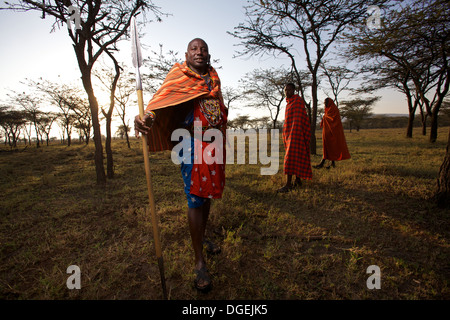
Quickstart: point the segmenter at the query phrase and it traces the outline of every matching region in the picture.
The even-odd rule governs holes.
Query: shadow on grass
[[[448,211],[440,210],[423,199],[358,189],[315,182],[304,183],[303,188],[286,194],[276,194],[277,187],[248,188],[248,179],[255,181],[255,185],[265,186],[264,177],[248,174],[237,179],[230,178],[227,183],[227,188],[234,193],[245,196],[245,206],[252,209],[238,211],[239,218],[223,219],[220,226],[214,226],[225,231],[239,230],[239,236],[245,244],[240,249],[244,252],[236,269],[250,268],[250,278],[271,289],[249,290],[255,294],[268,295],[276,299],[314,298],[337,299],[385,298],[390,299],[415,298],[445,298],[448,294],[449,265],[448,261],[449,245]],[[379,265],[383,271],[384,291],[371,292],[365,287],[366,269],[371,264]],[[242,287],[242,280],[235,284],[231,281],[230,286]],[[276,254],[267,253],[270,246],[274,247]],[[226,204],[230,211],[239,204]],[[265,280],[261,276],[269,273],[273,273]],[[228,261],[220,265],[226,270]],[[297,272],[291,268],[297,263]],[[219,205],[219,210],[224,214],[223,207]],[[243,298],[249,298],[244,291]],[[434,289],[430,292],[426,287]]]
[[[151,154],[155,197],[160,218],[168,288],[170,299],[448,299],[449,259],[448,212],[437,209],[423,198],[397,192],[382,192],[363,184],[355,186],[338,179],[315,179],[311,182],[305,182],[303,188],[286,194],[275,194],[284,181],[284,175],[261,176],[258,166],[230,167],[223,199],[213,201],[209,234],[223,248],[220,255],[208,257],[208,267],[213,275],[214,289],[206,295],[197,293],[192,284],[193,255],[186,220],[186,203],[178,166],[172,164],[168,154]],[[116,178],[103,187],[96,186],[92,179],[94,172],[89,148],[72,148],[48,153],[31,151],[3,157],[0,165],[9,184],[2,186],[1,269],[0,296],[9,299],[162,299],[159,272],[155,257],[151,222],[146,209],[148,201],[141,155],[138,148],[130,150],[122,149],[116,160]],[[65,286],[67,265],[78,264],[83,274],[81,291],[69,291]],[[356,177],[372,176],[417,177],[409,170],[403,171],[379,166],[371,172],[357,172]],[[382,290],[370,291],[366,286],[368,265],[379,265],[382,273]]]

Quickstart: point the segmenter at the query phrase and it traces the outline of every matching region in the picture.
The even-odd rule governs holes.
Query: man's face
[[[189,43],[186,54],[186,62],[189,67],[194,71],[198,73],[201,72],[206,72],[205,68],[206,69],[209,58],[209,53],[207,44],[203,40],[199,39],[195,39]]]
[[[289,86],[285,86],[284,90],[286,98],[289,98],[293,96],[294,94],[294,89],[293,87],[288,85]]]

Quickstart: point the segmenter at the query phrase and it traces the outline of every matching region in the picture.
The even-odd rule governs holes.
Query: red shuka
[[[310,157],[310,125],[303,100],[299,95],[294,95],[290,98],[286,98],[287,103],[283,128],[283,139],[285,148],[284,169],[284,173],[287,175],[294,175],[297,177],[310,180],[312,179],[312,173]]]
[[[176,63],[169,72],[161,87],[155,94],[145,110],[153,110],[157,117],[148,136],[149,151],[171,150],[177,141],[171,141],[171,134],[184,121],[188,111],[194,109],[193,121],[200,121],[202,125],[198,129],[203,131],[213,127],[221,132],[223,139],[221,148],[211,150],[211,143],[195,139],[194,150],[189,150],[194,153],[194,157],[198,157],[200,163],[193,163],[189,193],[205,198],[221,198],[225,183],[225,163],[226,159],[225,148],[225,134],[227,118],[221,90],[221,84],[218,74],[213,67],[209,67],[209,73],[212,83],[211,91],[200,76],[188,68],[186,61],[182,64]],[[212,127],[202,110],[202,105],[206,113],[209,109],[207,105],[216,102],[219,107],[220,121]],[[202,131],[200,137],[204,136]],[[216,161],[211,160],[216,157]]]
[[[181,64],[175,63],[167,75],[162,85],[152,98],[145,111],[151,110],[155,112],[157,120],[152,127],[148,138],[149,150],[154,151],[171,150],[174,145],[170,139],[173,131],[178,127],[178,123],[183,121],[186,114],[182,109],[192,103],[197,98],[214,98],[220,101],[222,116],[225,118],[223,122],[226,123],[226,118],[225,108],[221,91],[221,83],[218,74],[214,68],[210,66],[209,73],[214,86],[210,92],[204,80],[197,74],[190,70],[185,62]]]
[[[339,111],[337,107],[334,103],[332,99],[328,98],[325,101],[325,112],[321,122],[323,146],[323,158],[327,160],[337,161],[342,160],[349,159],[350,155],[347,146]]]

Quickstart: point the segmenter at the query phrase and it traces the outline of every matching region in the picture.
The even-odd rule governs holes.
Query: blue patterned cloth
[[[193,169],[194,159],[194,138],[192,137],[188,138],[184,137],[184,139],[180,142],[183,146],[179,153],[180,160],[181,164],[181,172],[184,183],[184,189],[187,199],[189,208],[197,208],[203,205],[207,199],[195,195],[190,193],[191,179],[191,174]],[[183,154],[183,150],[188,150],[189,154]],[[187,162],[188,156],[190,159],[190,163],[185,163]]]

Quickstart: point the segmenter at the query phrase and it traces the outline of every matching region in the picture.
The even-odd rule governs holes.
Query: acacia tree
[[[92,71],[96,62],[102,54],[107,53],[111,54],[117,50],[117,42],[125,36],[130,26],[131,18],[140,12],[150,11],[154,13],[159,21],[160,11],[151,1],[138,0],[132,1],[109,0],[75,1],[67,0],[41,1],[23,0],[16,4],[7,4],[9,9],[25,12],[30,10],[41,11],[44,17],[50,16],[55,19],[53,29],[62,24],[68,24],[67,32],[72,42],[80,71],[83,85],[88,97],[92,120],[95,148],[95,165],[98,184],[107,182],[103,162],[103,150],[99,119],[99,106],[94,91],[92,80]]]
[[[261,56],[269,54],[287,56],[290,60],[293,71],[297,78],[297,83],[301,93],[304,94],[304,87],[301,79],[298,65],[297,48],[301,47],[312,79],[311,88],[312,108],[310,112],[311,128],[311,153],[316,154],[316,141],[315,132],[317,119],[319,76],[319,69],[325,55],[336,41],[339,35],[351,24],[361,24],[366,17],[367,7],[367,1],[359,0],[340,1],[336,0],[276,0],[272,1],[252,0],[249,6],[245,7],[247,20],[236,27],[234,32],[230,34],[241,40],[242,51],[238,52],[239,55],[250,55]],[[372,5],[380,4],[386,1],[373,0]]]
[[[176,62],[180,62],[181,58],[178,57],[178,52],[174,52],[172,49],[164,53],[163,45],[159,44],[159,51],[151,50],[150,55],[144,59],[144,63],[147,67],[148,72],[145,70],[142,71],[142,80],[145,85],[150,93],[156,92],[163,82],[167,74],[171,69]]]
[[[11,110],[5,107],[0,107],[0,125],[4,129],[5,135],[5,144],[8,143],[11,148],[16,148],[19,137],[21,130],[26,123],[27,122],[26,117],[25,111]]]
[[[222,88],[222,92],[224,100],[225,103],[228,111],[230,110],[231,106],[232,103],[238,101],[242,98],[243,93],[238,89],[233,87],[227,86],[226,86]]]
[[[130,126],[126,125],[125,126],[122,124],[117,128],[116,135],[118,135],[120,139],[123,139],[125,135],[128,137],[128,133],[131,129]],[[129,140],[127,140],[128,144],[128,148],[131,148],[131,146],[129,146]]]
[[[5,145],[7,144],[8,132],[7,126],[6,128],[4,125],[4,121],[7,115],[8,109],[9,109],[8,106],[0,105],[0,126],[3,128],[4,132],[5,141]]]
[[[249,125],[250,117],[247,115],[239,115],[231,122],[231,126],[230,127],[239,129],[243,129]]]
[[[90,140],[90,135],[92,127],[91,113],[90,112],[89,104],[86,98],[79,97],[76,99],[75,106],[72,110],[73,112],[72,119],[73,127],[77,128],[79,131],[80,140],[84,140],[85,144],[88,145]]]
[[[127,73],[120,78],[119,81],[116,92],[115,97],[117,103],[116,105],[116,109],[121,120],[123,124],[119,127],[122,127],[121,131],[125,136],[128,148],[131,148],[128,133],[131,129],[127,121],[126,116],[126,108],[129,103],[135,100],[131,100],[135,97],[135,82],[134,77],[131,73]]]
[[[41,117],[39,121],[39,130],[42,138],[42,135],[45,135],[46,141],[46,145],[48,146],[49,145],[50,137],[50,133],[52,126],[54,122],[58,117],[58,114],[53,112],[48,112],[46,113],[41,115]]]
[[[287,82],[292,82],[292,77],[291,73],[283,68],[273,69],[256,69],[249,73],[247,73],[241,81],[242,90],[244,95],[250,96],[249,101],[253,101],[247,106],[255,108],[262,108],[269,111],[270,117],[273,122],[273,128],[275,128],[281,109],[284,98],[284,88]]]
[[[339,107],[339,101],[338,96],[342,91],[346,90],[351,80],[351,71],[345,67],[337,66],[328,66],[327,67],[328,63],[321,63],[321,67],[323,74],[327,79],[331,89],[332,94],[334,97],[333,99],[337,107]]]
[[[349,125],[350,133],[354,126],[358,132],[359,131],[362,123],[367,117],[371,116],[371,112],[373,104],[378,101],[380,97],[373,97],[371,98],[357,98],[349,100],[342,101],[343,108],[342,106],[340,113],[342,117],[346,119],[346,121]]]
[[[39,136],[40,138],[39,125],[39,121],[43,112],[40,110],[41,106],[42,99],[36,96],[25,92],[21,93],[13,92],[13,95],[10,96],[14,102],[22,107],[25,113],[26,118],[32,123],[35,129],[36,139],[36,147],[38,148],[40,147],[40,143]]]
[[[26,120],[22,128],[23,128],[24,134],[24,140],[29,142],[27,144],[31,146],[32,136],[32,128],[33,130],[32,125],[33,127],[32,122],[27,119],[24,120]]]
[[[420,111],[422,124],[422,134],[426,135],[426,123],[427,115],[423,109],[423,104],[415,88],[408,70],[398,66],[392,62],[388,61],[364,66],[363,68],[359,69],[359,73],[366,74],[363,78],[366,82],[362,84],[360,88],[354,91],[358,93],[367,93],[376,91],[383,88],[390,87],[394,88],[405,95],[408,108],[408,123],[406,131],[406,138],[412,138],[414,125],[415,116],[418,106]]]
[[[351,42],[348,52],[358,57],[367,64],[370,60],[377,59],[387,65],[392,65],[403,70],[402,74],[407,74],[424,108],[427,115],[431,117],[430,142],[435,142],[437,137],[438,119],[439,110],[450,86],[450,69],[448,65],[448,60],[450,35],[449,31],[450,19],[450,8],[446,0],[417,0],[407,3],[402,8],[400,4],[385,12],[383,22],[378,29],[359,28],[348,37]]]
[[[107,177],[111,179],[114,177],[114,173],[113,156],[111,143],[112,141],[112,134],[111,130],[112,120],[112,116],[114,109],[116,100],[115,98],[117,86],[119,79],[121,75],[122,68],[119,63],[111,53],[107,51],[108,56],[110,57],[113,62],[114,66],[114,71],[112,72],[105,69],[102,70],[102,74],[95,73],[96,76],[100,81],[108,90],[110,95],[110,100],[109,107],[105,112],[105,109],[101,108],[102,113],[106,120],[106,142],[105,146],[107,157]]]
[[[437,181],[437,189],[435,193],[435,198],[439,207],[444,208],[450,206],[450,128],[447,142],[446,151],[443,162],[440,167],[439,173]],[[443,102],[443,108],[440,110],[448,117],[450,117],[450,101],[448,100]]]
[[[31,88],[36,89],[46,95],[49,103],[55,106],[60,110],[59,117],[65,129],[67,138],[67,145],[70,146],[71,142],[72,128],[77,117],[76,114],[80,114],[79,108],[82,108],[83,102],[80,89],[77,88],[70,85],[55,83],[41,78],[37,81],[27,79],[27,85]]]
[[[443,163],[442,163],[439,171],[439,175],[437,181],[437,190],[435,194],[435,198],[437,202],[438,206],[442,208],[450,206],[450,130],[449,128],[448,143],[447,141],[446,153],[444,157]]]

